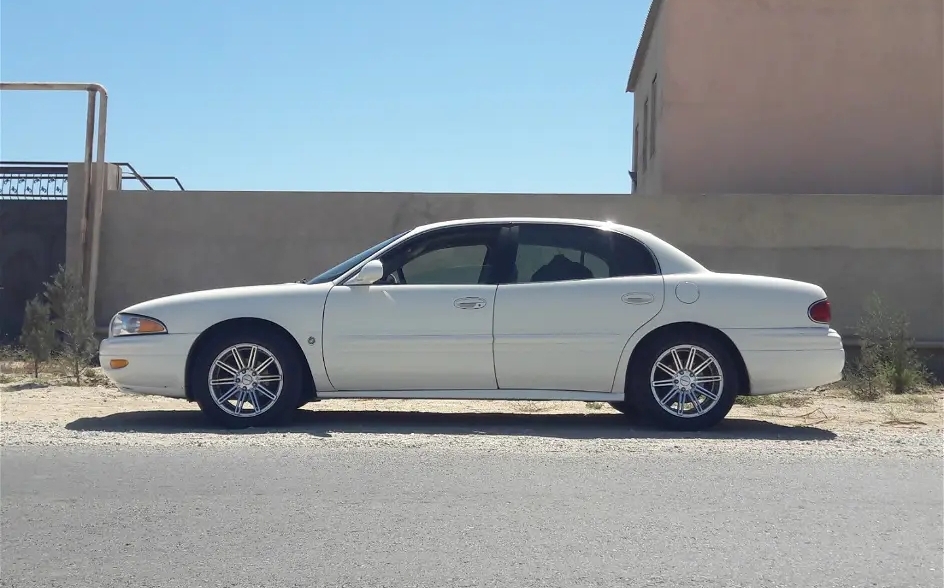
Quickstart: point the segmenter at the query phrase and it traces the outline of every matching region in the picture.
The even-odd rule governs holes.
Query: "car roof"
[[[645,233],[639,229],[611,221],[587,219],[546,217],[530,217],[519,216],[515,217],[490,217],[457,219],[432,223],[416,227],[414,231],[419,232],[443,227],[483,224],[506,224],[510,223],[525,224],[552,224],[595,227],[600,228],[612,228],[630,234],[638,232]]]

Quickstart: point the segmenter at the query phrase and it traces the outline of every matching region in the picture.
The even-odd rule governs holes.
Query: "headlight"
[[[116,337],[129,335],[150,334],[166,333],[167,330],[164,324],[157,320],[152,318],[142,316],[127,314],[117,314],[111,321],[109,333],[109,337]]]

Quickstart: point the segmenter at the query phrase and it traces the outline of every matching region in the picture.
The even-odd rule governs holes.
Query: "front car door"
[[[610,392],[621,353],[630,336],[659,312],[664,301],[664,285],[655,260],[648,248],[630,236],[597,227],[547,223],[521,223],[512,230],[512,246],[515,262],[508,281],[499,285],[496,297],[494,336],[495,364],[498,386],[502,389],[529,389]]]
[[[324,360],[329,380],[338,391],[469,390],[493,390],[497,388],[493,360],[492,331],[501,225],[449,226],[421,233],[383,254],[384,279],[372,285],[336,286],[329,292],[325,309],[323,335]]]

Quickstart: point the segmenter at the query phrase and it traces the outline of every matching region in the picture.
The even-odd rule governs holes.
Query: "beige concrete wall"
[[[654,39],[662,38],[660,77],[663,94],[662,141],[658,161],[664,193],[803,193],[944,194],[944,3],[940,0],[697,0],[665,0]],[[645,92],[650,76],[641,76],[636,92]]]
[[[632,168],[636,171],[637,182],[635,194],[657,194],[663,191],[663,170],[661,154],[666,135],[662,132],[662,96],[664,92],[660,73],[663,69],[667,31],[663,23],[665,19],[663,13],[664,3],[653,4],[651,35],[645,44],[636,90],[634,94],[634,159]],[[655,139],[655,151],[651,153],[649,142]],[[656,123],[654,129],[652,125],[652,110],[655,111]],[[653,93],[653,80],[659,81]],[[646,102],[651,115],[646,116]],[[636,132],[638,128],[638,143]]]
[[[291,281],[312,276],[393,233],[433,220],[514,215],[607,218],[648,229],[681,247],[714,270],[776,275],[821,283],[833,301],[836,324],[847,333],[853,328],[867,294],[876,290],[892,304],[907,311],[914,323],[914,334],[919,340],[944,341],[944,284],[942,248],[944,213],[941,196],[886,196],[750,195],[629,197],[625,195],[433,194],[378,193],[202,192],[123,191],[105,194],[96,316],[101,325],[126,305],[158,296],[203,288]]]

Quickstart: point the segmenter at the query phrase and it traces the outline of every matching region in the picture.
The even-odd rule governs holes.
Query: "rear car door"
[[[495,303],[494,332],[495,367],[498,387],[502,389],[529,389],[610,392],[621,353],[630,336],[659,312],[664,302],[664,284],[653,255],[642,243],[626,235],[598,227],[548,223],[523,223],[512,228],[510,254],[515,259],[510,276],[498,286]]]

